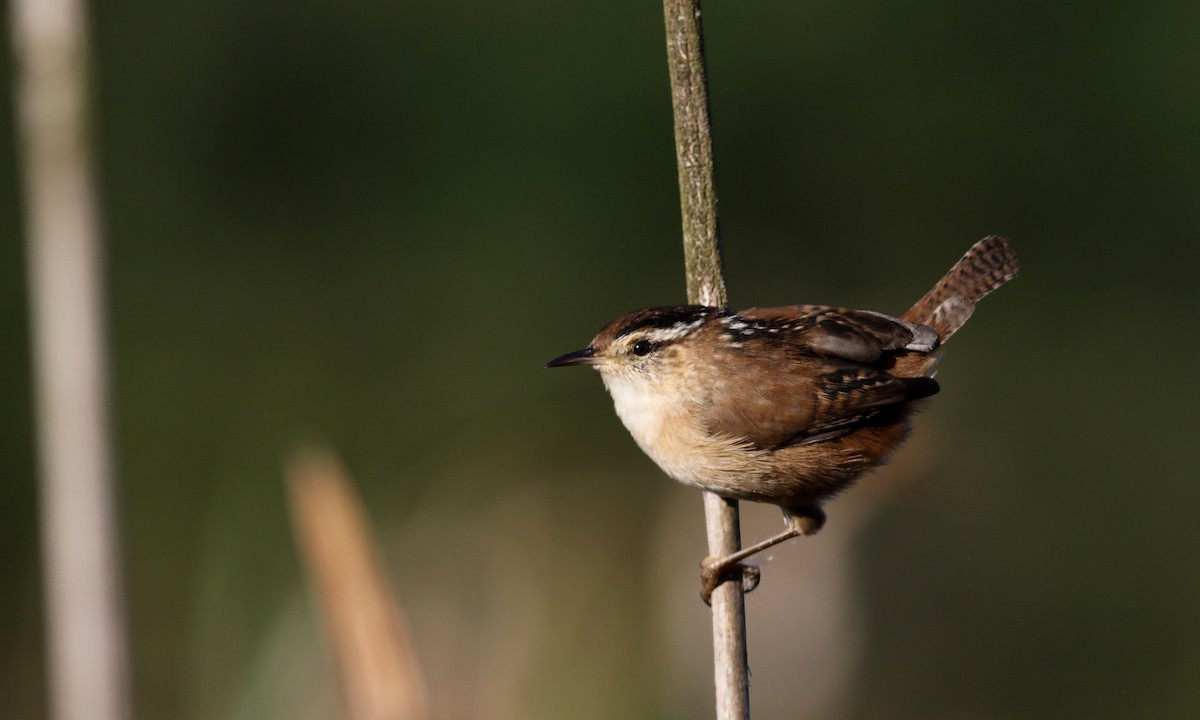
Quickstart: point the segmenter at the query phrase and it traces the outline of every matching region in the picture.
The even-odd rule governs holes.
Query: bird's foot
[[[728,558],[706,558],[701,564],[701,597],[706,605],[711,606],[711,595],[719,585],[726,581],[740,579],[743,593],[750,592],[759,585],[761,573],[757,566],[745,564],[739,561],[730,562]]]

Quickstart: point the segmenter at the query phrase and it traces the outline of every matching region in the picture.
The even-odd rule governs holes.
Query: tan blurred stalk
[[[360,501],[343,466],[331,452],[307,447],[296,453],[287,464],[287,476],[293,531],[313,590],[319,601],[321,619],[339,678],[346,714],[352,720],[420,720],[429,717],[427,693],[422,675],[410,645],[407,621],[390,591]]]
[[[107,404],[100,246],[87,124],[87,61],[85,9],[81,0],[11,0],[11,33],[18,67],[16,82],[22,157],[38,444],[50,717],[64,719],[118,720],[129,716],[128,674],[113,498]]]

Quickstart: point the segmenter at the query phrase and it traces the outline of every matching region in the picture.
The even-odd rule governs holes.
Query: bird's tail
[[[976,243],[967,252],[927,294],[902,315],[902,319],[932,327],[937,333],[940,343],[945,343],[970,317],[978,301],[1017,275],[1021,264],[1006,237],[990,236]],[[898,369],[904,375],[916,376],[930,373],[937,359],[932,356],[912,356],[897,363],[910,366]]]

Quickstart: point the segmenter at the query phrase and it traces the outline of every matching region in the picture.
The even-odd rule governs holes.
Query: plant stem
[[[664,0],[668,55],[674,115],[674,125],[680,192],[688,298],[690,302],[720,307],[727,304],[720,251],[717,206],[713,173],[712,143],[699,0]]]
[[[112,471],[106,385],[101,252],[87,125],[87,56],[84,0],[15,0],[11,5],[11,29],[17,64],[17,101],[22,155],[36,414],[39,451],[41,521],[47,645],[49,718],[117,720],[129,717],[129,686]]]
[[[699,0],[664,0],[664,9],[680,191],[688,302],[720,307],[728,304],[722,272],[708,97]],[[749,718],[749,700],[744,598],[741,582],[724,582],[712,594],[716,715],[719,720],[741,720]],[[705,491],[704,497],[709,556],[722,557],[740,549],[738,503]]]

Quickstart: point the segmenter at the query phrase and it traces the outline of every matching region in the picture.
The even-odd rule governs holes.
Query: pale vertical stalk
[[[743,583],[730,581],[717,586],[712,595],[712,625],[714,656],[714,676],[716,692],[716,717],[720,720],[741,720],[750,718],[749,703],[748,664]],[[739,509],[737,501],[723,498],[711,492],[703,492],[709,553],[710,557],[724,557],[740,549]]]
[[[707,86],[699,0],[664,0],[664,7],[680,191],[688,298],[689,302],[721,307],[728,303],[722,274]],[[750,717],[743,587],[740,582],[723,582],[712,595],[716,713],[718,720],[739,720]],[[738,503],[705,491],[704,500],[710,557],[723,557],[740,549]]]
[[[59,719],[117,720],[128,717],[128,676],[113,501],[105,385],[104,340],[99,241],[86,128],[87,73],[84,10],[79,0],[11,0],[11,25],[17,64],[17,101],[22,155],[35,392],[41,483],[41,516],[50,716]]]

